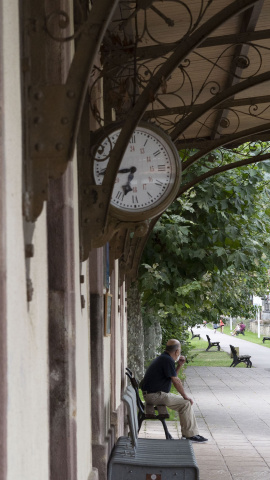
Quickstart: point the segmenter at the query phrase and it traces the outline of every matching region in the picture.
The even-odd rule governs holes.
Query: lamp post
[[[260,338],[260,327],[261,313],[262,303],[262,299],[261,297],[253,296],[253,305],[258,307],[256,311],[256,319],[258,323],[258,338]]]

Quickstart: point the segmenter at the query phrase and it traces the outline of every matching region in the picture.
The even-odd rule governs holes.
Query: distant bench
[[[220,350],[220,342],[212,342],[209,336],[210,335],[206,335],[208,342],[208,347],[206,348],[206,352],[207,351],[214,346],[216,346],[219,352]]]
[[[270,337],[263,337],[263,344],[266,340],[270,340]]]
[[[200,341],[200,338],[201,340],[200,334],[195,334],[193,333],[193,329],[191,328],[192,337],[191,340],[194,338],[198,337]]]
[[[108,480],[131,479],[142,479],[169,480],[173,480],[177,478],[189,480],[199,480],[199,470],[196,461],[191,441],[185,439],[170,441],[163,439],[150,439],[138,438],[137,404],[135,391],[132,386],[128,386],[122,398],[127,408],[128,421],[130,432],[128,437],[124,436],[119,438],[111,454],[108,465]]]
[[[251,356],[249,355],[243,355],[239,356],[237,353],[237,351],[234,346],[230,345],[230,347],[233,358],[232,365],[231,363],[230,367],[234,367],[240,363],[245,363],[247,367],[251,368],[252,367]]]

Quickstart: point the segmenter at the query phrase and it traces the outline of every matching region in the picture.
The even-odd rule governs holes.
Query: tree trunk
[[[128,362],[127,366],[131,369],[138,380],[142,380],[144,373],[144,330],[142,316],[141,311],[141,307],[140,296],[138,288],[138,283],[134,282],[131,286],[128,293],[127,313],[128,325]]]
[[[160,350],[162,339],[162,333],[160,324],[157,319],[153,319],[151,325],[144,326],[144,331],[145,353],[145,367],[157,356],[161,353]]]

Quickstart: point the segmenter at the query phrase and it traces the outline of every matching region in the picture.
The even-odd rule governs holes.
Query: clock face
[[[155,126],[138,126],[135,130],[131,138],[119,168],[114,187],[111,200],[111,205],[117,209],[129,213],[134,214],[142,212],[147,212],[164,203],[173,190],[176,192],[180,182],[180,162],[178,153],[166,135]],[[105,137],[95,152],[94,169],[94,176],[96,184],[102,184],[109,159],[110,152],[114,145],[120,133],[121,129],[117,129]]]

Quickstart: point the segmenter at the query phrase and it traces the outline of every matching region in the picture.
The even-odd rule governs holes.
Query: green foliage
[[[206,320],[214,322],[219,314],[247,317],[254,314],[254,308],[251,303],[251,294],[264,295],[268,287],[269,249],[269,218],[270,214],[269,201],[270,193],[268,186],[270,162],[232,170],[207,179],[190,189],[175,201],[157,222],[143,254],[139,275],[143,307],[143,314],[146,324],[152,317],[160,319],[163,335],[163,345],[168,338],[180,338],[189,349],[186,333],[187,327]],[[207,159],[202,159],[201,163],[186,170],[183,182],[189,183],[194,176],[199,176],[209,168]],[[224,152],[223,161],[234,161],[237,153]],[[218,154],[215,163],[221,162]]]

